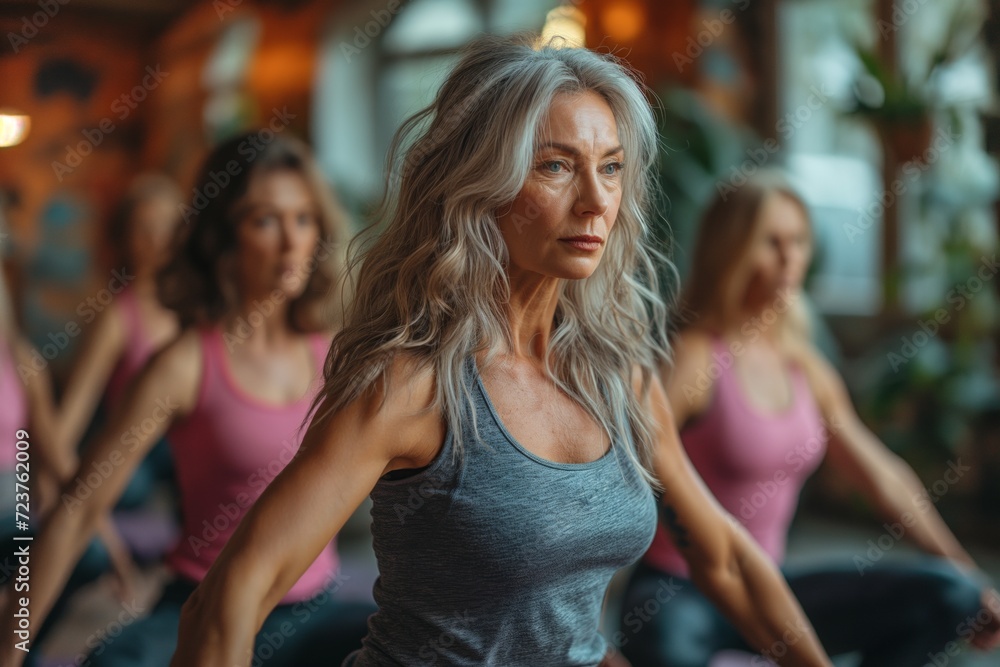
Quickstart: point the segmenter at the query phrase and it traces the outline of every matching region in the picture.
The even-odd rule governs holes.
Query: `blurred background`
[[[785,167],[811,207],[817,246],[807,285],[821,347],[844,375],[859,412],[872,429],[915,468],[945,519],[982,564],[1000,573],[1000,305],[997,261],[1000,133],[1000,0],[594,0],[211,0],[10,0],[0,3],[0,197],[5,225],[0,231],[0,251],[21,329],[47,359],[58,396],[82,335],[65,333],[74,321],[85,334],[87,300],[109,284],[118,265],[108,235],[113,210],[135,173],[154,170],[173,176],[190,199],[197,165],[213,144],[243,130],[262,125],[306,139],[360,229],[381,193],[386,149],[402,119],[430,101],[463,44],[478,34],[531,30],[615,54],[632,64],[652,91],[661,133],[661,206],[669,227],[673,258],[683,276],[695,224],[706,199],[764,166]],[[857,557],[884,532],[869,509],[821,472],[809,483],[790,544],[793,561],[835,553]],[[49,644],[51,664],[69,664],[92,634],[122,609],[100,581],[85,591]],[[344,545],[353,593],[367,596],[374,573],[362,515]],[[143,594],[155,600],[157,569],[147,567]],[[1000,664],[1000,658],[979,655],[962,664]]]

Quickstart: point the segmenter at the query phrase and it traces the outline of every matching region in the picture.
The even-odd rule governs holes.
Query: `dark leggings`
[[[340,664],[351,651],[361,646],[361,640],[367,632],[367,617],[376,610],[372,603],[337,600],[324,590],[308,601],[277,606],[267,618],[256,638],[254,653],[248,663],[253,667],[328,667]],[[181,607],[197,586],[189,581],[176,580],[167,585],[160,599],[149,615],[137,620],[123,618],[120,625],[109,628],[108,634],[98,643],[94,644],[90,654],[79,667],[167,667],[176,648]]]
[[[863,656],[860,667],[920,667],[970,628],[980,610],[980,586],[942,560],[926,558],[917,561],[878,565],[866,568],[862,576],[852,564],[827,568],[785,568],[784,575],[829,655],[834,656],[857,652]],[[613,641],[635,667],[706,667],[716,652],[726,650],[752,651],[734,628],[689,581],[640,564],[630,578],[623,601],[620,630]],[[780,657],[783,647],[778,645],[771,654]]]

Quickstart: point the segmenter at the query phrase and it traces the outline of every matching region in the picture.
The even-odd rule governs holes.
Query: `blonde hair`
[[[463,364],[470,354],[485,351],[487,364],[513,344],[506,309],[510,291],[506,267],[509,257],[497,223],[497,212],[514,202],[532,166],[541,125],[556,94],[594,91],[606,101],[614,114],[627,165],[623,172],[621,205],[599,268],[587,279],[564,282],[555,312],[553,332],[544,362],[550,378],[594,417],[649,480],[655,435],[632,385],[634,366],[641,367],[643,396],[658,365],[667,359],[666,308],[659,294],[655,259],[667,260],[649,246],[653,165],[657,149],[655,122],[641,85],[615,59],[583,49],[533,48],[531,35],[510,38],[482,37],[469,45],[430,105],[406,121],[395,136],[389,156],[386,194],[377,214],[385,230],[370,226],[352,245],[352,269],[357,269],[351,308],[326,360],[325,385],[314,402],[315,424],[362,395],[384,386],[386,369],[397,354],[405,353],[435,372],[435,407],[441,407],[460,455],[464,405],[471,406],[471,391],[462,381]]]
[[[747,249],[761,222],[760,212],[765,202],[774,195],[785,196],[799,207],[807,224],[812,229],[808,206],[780,171],[768,169],[759,171],[737,187],[718,192],[707,207],[698,226],[689,275],[678,301],[679,312],[677,320],[681,329],[696,325],[700,319],[713,318],[719,322],[735,322],[747,284],[745,261]],[[808,316],[796,294],[786,310],[778,313],[780,319],[775,325],[782,337],[789,336],[793,339],[809,338]]]

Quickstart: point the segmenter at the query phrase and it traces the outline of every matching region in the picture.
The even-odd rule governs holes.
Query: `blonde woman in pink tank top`
[[[857,417],[840,376],[810,343],[804,312],[797,300],[811,255],[812,238],[807,206],[778,173],[762,172],[735,191],[718,196],[709,207],[698,230],[689,280],[680,300],[680,317],[688,323],[675,338],[675,365],[664,381],[686,452],[710,491],[779,566],[783,566],[786,536],[803,483],[824,459],[870,501],[885,521],[929,555],[924,561],[859,565],[851,561],[803,570],[785,569],[786,578],[830,656],[860,652],[863,667],[920,667],[962,638],[985,650],[1000,640],[1000,599],[932,506],[921,502],[922,485],[905,462],[886,448]],[[627,658],[644,667],[705,667],[719,650],[750,650],[733,627],[690,582],[688,569],[675,544],[684,539],[670,515],[664,515],[651,547],[631,577],[623,601],[618,639]],[[764,657],[780,658],[780,646]]]
[[[269,142],[255,132],[225,141],[207,157],[190,202],[179,209],[186,222],[172,258],[159,277],[160,299],[177,313],[182,329],[179,337],[154,356],[137,377],[101,434],[86,448],[75,476],[64,486],[61,501],[32,547],[33,578],[29,612],[38,627],[100,517],[114,504],[136,466],[157,440],[169,433],[183,511],[182,535],[167,560],[175,576],[150,614],[129,626],[121,636],[91,652],[87,662],[92,666],[167,666],[174,651],[181,608],[254,500],[297,452],[301,427],[319,383],[332,323],[328,294],[342,270],[339,248],[348,234],[346,217],[337,206],[305,144],[290,137],[270,134]],[[252,658],[277,666],[335,664],[360,645],[371,606],[338,600],[331,594],[340,585],[339,564],[334,542],[328,543],[263,623]],[[0,663],[18,666],[26,654],[14,647],[12,627],[0,639]],[[13,619],[14,608],[8,605],[6,619]]]

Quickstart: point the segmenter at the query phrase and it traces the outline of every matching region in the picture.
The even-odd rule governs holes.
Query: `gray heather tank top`
[[[372,492],[372,533],[380,574],[373,591],[380,610],[369,619],[369,631],[362,648],[343,663],[354,667],[443,666],[562,667],[599,665],[607,647],[598,627],[605,593],[613,573],[638,559],[650,545],[657,522],[654,495],[616,442],[603,458],[584,464],[560,464],[535,456],[515,441],[502,424],[480,380],[473,357],[465,365],[466,381],[471,384],[481,444],[471,431],[464,433],[465,455],[454,464],[452,433],[448,433],[441,451],[431,465],[405,480],[380,480]]]

